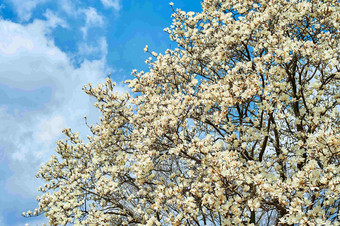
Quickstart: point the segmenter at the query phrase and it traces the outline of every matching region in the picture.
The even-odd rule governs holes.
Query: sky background
[[[54,152],[55,142],[62,137],[61,130],[69,127],[85,136],[90,133],[85,125],[83,116],[87,115],[89,123],[95,123],[100,115],[93,106],[94,101],[87,96],[82,90],[83,85],[90,82],[96,84],[104,81],[110,72],[111,78],[117,82],[117,91],[122,92],[130,91],[121,81],[131,78],[132,69],[147,70],[144,60],[150,56],[143,51],[145,45],[149,45],[149,50],[162,53],[170,46],[174,47],[163,29],[171,25],[171,13],[170,0],[0,0],[0,225],[40,225],[47,221],[43,217],[23,218],[21,212],[37,207],[36,196],[40,194],[35,190],[43,183],[34,177],[40,165],[48,160]],[[187,11],[201,11],[200,0],[172,0],[174,7]]]

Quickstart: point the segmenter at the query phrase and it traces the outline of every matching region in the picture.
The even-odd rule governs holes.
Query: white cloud
[[[65,12],[69,15],[77,16],[76,15],[77,11],[75,5],[74,7],[73,1],[67,0],[59,0],[58,3],[59,7]]]
[[[86,135],[90,132],[84,123],[83,115],[87,115],[90,122],[95,122],[99,116],[90,99],[82,90],[83,84],[102,82],[109,71],[113,71],[106,64],[107,45],[104,38],[100,41],[100,52],[91,52],[100,55],[99,60],[84,60],[82,64],[77,67],[73,66],[70,57],[64,52],[59,49],[49,37],[50,29],[57,26],[67,26],[58,17],[50,12],[46,12],[47,21],[35,20],[27,25],[23,25],[0,19],[0,85],[5,86],[17,91],[27,91],[34,92],[42,87],[47,87],[52,90],[51,95],[42,105],[42,109],[31,111],[24,111],[16,109],[10,109],[11,106],[0,106],[0,142],[9,158],[8,164],[13,171],[13,176],[6,183],[6,189],[13,194],[19,194],[23,197],[30,197],[34,199],[35,191],[38,182],[34,180],[34,176],[41,163],[46,161],[53,152],[55,147],[55,141],[61,138],[61,128],[70,127],[74,130]]]
[[[104,7],[108,8],[112,8],[117,11],[119,11],[121,9],[120,0],[101,0],[101,1],[104,6]]]
[[[46,10],[46,13],[45,11],[44,15],[47,20],[46,23],[47,27],[52,28],[57,28],[55,27],[60,26],[64,28],[68,28],[69,27],[65,20],[64,20],[59,17],[53,12],[50,10]]]
[[[67,13],[68,16],[75,18],[76,18],[78,21],[80,17],[84,21],[84,25],[80,27],[80,31],[81,30],[83,34],[83,38],[85,39],[87,38],[87,34],[89,29],[95,27],[103,27],[104,25],[104,17],[98,13],[98,12],[95,8],[91,7],[85,8],[77,8],[72,2],[72,1],[61,0],[60,2],[60,6],[63,11]]]
[[[32,10],[36,8],[38,4],[41,4],[46,2],[49,0],[10,0],[10,1],[13,5],[19,18],[23,21],[26,21],[30,20],[32,14]]]
[[[96,10],[94,8],[90,7],[88,8],[79,10],[79,14],[84,14],[85,18],[85,24],[81,29],[81,30],[83,33],[83,38],[86,39],[87,37],[88,29],[92,27],[101,27],[104,25],[104,21],[102,16],[98,14]]]
[[[53,41],[46,38],[46,33],[50,27],[49,21],[36,20],[32,23],[25,26],[8,21],[0,20],[1,25],[0,28],[0,62],[2,66],[0,69],[0,75],[1,83],[8,86],[23,89],[29,90],[49,84],[54,85],[56,80],[60,80],[60,78],[51,75],[52,72],[57,74],[68,68],[72,67],[68,63],[69,60],[66,54],[64,53],[54,45]],[[49,69],[54,69],[53,71]]]
[[[31,20],[33,10],[38,6],[50,0],[7,0],[11,2],[21,21],[29,22],[24,25],[6,20],[0,19],[0,86],[8,88],[7,98],[6,105],[0,102],[0,134],[1,158],[5,159],[6,176],[3,182],[3,186],[0,192],[4,191],[7,200],[12,201],[10,197],[20,197],[20,200],[32,200],[31,204],[35,202],[35,197],[40,194],[35,190],[42,182],[33,178],[42,163],[46,162],[54,152],[55,141],[62,138],[61,130],[66,127],[79,132],[84,139],[90,132],[84,122],[83,116],[87,115],[89,124],[94,123],[99,119],[99,113],[93,106],[93,101],[82,90],[83,85],[90,82],[94,84],[104,81],[106,75],[114,70],[106,65],[106,58],[108,46],[105,37],[99,33],[91,44],[86,42],[88,29],[101,27],[105,25],[103,16],[93,8],[77,8],[75,2],[63,0],[62,9],[55,12],[48,10],[43,14],[44,20]],[[80,39],[75,45],[78,49],[76,57],[82,58],[81,64],[76,66],[72,63],[74,58],[56,46],[51,36],[57,27],[72,29],[72,19],[80,20],[82,24],[75,29],[82,29],[84,36],[84,40]],[[41,88],[48,89],[48,97],[38,99],[44,101],[39,108],[27,109],[20,98],[11,98],[11,92],[34,93],[39,96],[38,92]],[[109,6],[119,11],[120,7],[118,0],[113,2],[107,1]],[[121,93],[128,91],[128,87],[121,85],[117,85],[116,90]],[[3,219],[1,213],[7,206],[0,206],[0,225]],[[15,105],[7,104],[10,101],[17,101]],[[23,208],[21,203],[17,203],[18,209]],[[66,16],[65,20],[58,15],[65,15],[66,11]],[[24,96],[28,100],[32,97]]]
[[[90,8],[84,9],[81,11],[85,14],[86,18],[85,18],[87,26],[88,25],[92,25],[99,26],[103,25],[103,20],[102,15],[101,17],[93,7],[88,7]]]
[[[64,117],[60,115],[55,115],[57,116],[52,116],[51,118],[41,119],[39,127],[38,125],[39,130],[35,132],[34,136],[37,138],[38,142],[45,143],[45,142],[50,143],[54,139],[60,135],[62,129],[65,128],[65,119]]]
[[[78,54],[79,54],[84,57],[93,56],[101,57],[105,57],[106,56],[108,52],[107,53],[108,46],[105,38],[103,37],[99,39],[98,42],[92,45],[89,44],[85,42],[80,42],[78,45]]]

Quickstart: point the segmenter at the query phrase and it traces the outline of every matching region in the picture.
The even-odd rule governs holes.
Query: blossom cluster
[[[38,198],[39,206],[34,212],[22,213],[26,216],[44,213],[52,225],[72,223],[79,225],[95,223],[111,225],[211,225],[256,225],[260,224],[279,225],[339,225],[340,197],[340,115],[338,111],[340,103],[340,55],[340,3],[336,0],[203,0],[201,12],[186,12],[174,9],[172,25],[166,29],[172,41],[177,42],[177,48],[166,50],[164,54],[150,53],[148,72],[133,71],[135,79],[127,81],[134,95],[114,93],[114,84],[110,79],[96,87],[90,85],[83,88],[87,94],[97,99],[95,106],[103,113],[99,124],[89,126],[92,134],[85,143],[70,129],[63,130],[67,138],[57,143],[56,155],[40,169],[37,176],[47,182],[40,190],[44,193]],[[147,45],[144,50],[150,52]]]

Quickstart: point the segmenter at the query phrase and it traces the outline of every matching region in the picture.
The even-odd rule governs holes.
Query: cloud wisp
[[[120,0],[101,0],[101,1],[105,8],[113,8],[114,10],[118,12],[120,9],[121,11],[121,7]]]
[[[20,21],[25,22],[30,20],[32,16],[32,11],[40,4],[42,4],[47,2],[50,0],[10,0],[10,1],[14,7],[15,10],[18,17],[19,17]]]

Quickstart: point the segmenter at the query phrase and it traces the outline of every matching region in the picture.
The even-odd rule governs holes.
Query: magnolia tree
[[[84,224],[133,225],[137,224],[156,225],[238,225],[246,224],[263,225],[322,225],[339,224],[340,194],[340,143],[339,122],[340,36],[339,32],[340,14],[340,4],[338,0],[206,0],[202,2],[202,13],[186,12],[174,9],[172,25],[166,31],[178,47],[166,50],[164,54],[152,53],[148,60],[149,72],[133,71],[134,79],[127,81],[132,91],[122,96],[114,92],[114,84],[109,78],[105,83],[95,87],[88,85],[84,89],[87,94],[97,99],[95,106],[103,113],[99,124],[89,126],[92,134],[85,143],[69,129],[63,130],[67,138],[57,143],[56,155],[40,169],[37,176],[47,182],[40,190],[44,193],[38,198],[39,206],[34,212],[23,213],[26,217],[44,213],[51,225]]]

